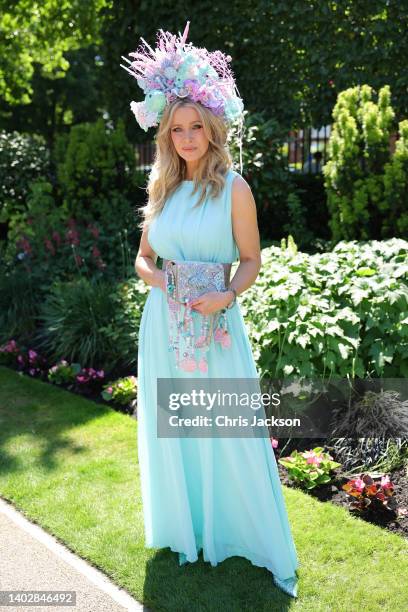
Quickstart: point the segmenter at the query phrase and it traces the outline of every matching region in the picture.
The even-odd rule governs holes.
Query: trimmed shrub
[[[400,123],[401,141],[392,157],[390,149],[390,136],[396,129],[391,101],[390,87],[386,85],[378,92],[378,102],[373,101],[373,90],[368,84],[348,89],[340,93],[333,112],[334,123],[328,146],[329,160],[323,168],[330,215],[330,226],[334,240],[360,240],[405,237],[408,227],[408,215],[406,208],[408,181],[407,121]]]

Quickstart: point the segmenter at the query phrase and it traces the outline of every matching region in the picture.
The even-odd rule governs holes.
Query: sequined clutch
[[[180,261],[166,260],[163,262],[166,275],[166,293],[170,316],[169,351],[174,351],[176,359],[176,367],[191,372],[197,369],[203,372],[208,372],[208,364],[205,355],[209,348],[212,337],[224,348],[230,348],[231,340],[227,327],[226,308],[209,315],[202,315],[189,306],[188,302],[208,292],[215,291],[222,291],[226,289],[226,280],[225,273],[226,267],[231,265],[215,262],[191,261],[186,260]],[[193,314],[201,317],[200,333],[196,338]],[[196,348],[199,352],[197,359],[195,352]]]

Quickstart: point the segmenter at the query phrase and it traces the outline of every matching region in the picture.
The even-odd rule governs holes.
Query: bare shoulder
[[[243,194],[243,195],[252,193],[249,185],[247,182],[240,174],[236,173],[234,178],[232,182],[232,190],[233,194]]]
[[[242,213],[246,211],[248,212],[256,210],[256,206],[254,198],[250,187],[246,180],[239,174],[236,174],[232,182],[232,191],[231,195],[232,203],[232,210]]]

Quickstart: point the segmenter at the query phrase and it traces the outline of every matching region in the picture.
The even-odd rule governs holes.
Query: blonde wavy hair
[[[209,141],[207,152],[201,157],[195,176],[193,195],[201,188],[201,195],[195,206],[200,206],[204,201],[209,187],[209,194],[213,197],[218,197],[225,184],[225,176],[227,171],[233,164],[227,143],[228,129],[224,120],[202,105],[193,101],[184,99],[178,99],[165,108],[156,136],[156,151],[154,163],[150,173],[147,187],[148,199],[147,204],[139,209],[139,213],[144,217],[139,225],[140,229],[147,229],[152,221],[162,210],[167,199],[185,178],[186,163],[178,154],[171,139],[171,129],[172,121],[175,111],[181,107],[190,106],[195,108],[201,119],[205,134]]]

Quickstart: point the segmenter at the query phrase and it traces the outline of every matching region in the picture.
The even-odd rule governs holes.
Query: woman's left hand
[[[233,298],[233,295],[231,291],[222,292],[220,291],[215,291],[211,292],[208,292],[190,301],[189,303],[193,311],[198,312],[203,315],[209,315],[229,305]]]

